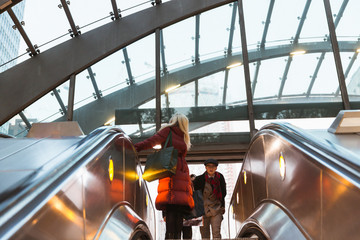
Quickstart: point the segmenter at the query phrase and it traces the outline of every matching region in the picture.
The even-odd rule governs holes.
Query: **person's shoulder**
[[[205,178],[206,170],[204,173],[198,176],[197,177],[197,178],[205,180]]]
[[[225,179],[223,174],[219,172],[218,172],[220,176],[220,178],[221,178]]]
[[[168,135],[170,131],[170,127],[165,127],[157,132],[159,133],[157,134],[164,135]]]

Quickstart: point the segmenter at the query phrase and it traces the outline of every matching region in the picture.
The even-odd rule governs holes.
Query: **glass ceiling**
[[[326,107],[317,107],[317,103],[342,103],[337,70],[323,1],[299,0],[243,0],[245,24],[252,98],[254,105],[255,124],[260,120],[278,118],[329,117],[334,113],[326,113]],[[224,67],[234,61],[243,62],[240,33],[238,3],[225,4],[160,29],[160,54],[161,84],[165,90],[179,82],[180,87],[161,96],[161,106],[163,110],[175,108],[189,115],[195,107],[204,111],[210,107],[226,107],[219,112],[212,111],[217,116],[193,119],[197,122],[205,122],[198,125],[196,131],[214,122],[220,122],[224,131],[239,131],[238,127],[231,126],[242,121],[248,122],[248,114],[240,112],[247,109],[247,99],[244,70],[244,66],[228,69]],[[155,109],[155,93],[147,94],[146,87],[156,79],[156,33],[151,33],[144,37],[102,59],[76,75],[74,112],[91,111],[93,116],[103,115],[94,126],[99,126],[114,116],[115,109],[106,114],[91,106],[100,101],[111,101],[132,88],[137,87],[143,99],[131,97],[116,107],[120,109]],[[77,30],[83,35],[112,22],[114,2],[121,15],[120,21],[130,15],[156,7],[155,1],[101,1],[91,0],[85,1],[66,1],[70,13],[70,17],[65,14],[63,1],[25,0],[24,17],[19,16],[17,20],[25,22],[23,28],[32,45],[42,53],[66,41],[75,40],[69,35],[74,33],[71,27],[71,17]],[[359,22],[360,0],[339,1],[331,0],[330,4],[338,43],[342,69],[350,101],[353,107],[360,101],[360,63],[357,59],[360,35],[360,26],[354,23]],[[25,135],[29,125],[25,123],[44,122],[61,120],[66,115],[69,95],[69,80],[57,87],[27,107],[22,112],[3,124],[2,132],[20,136]],[[26,51],[29,47],[22,36],[18,49],[18,55],[0,59],[3,71],[31,58]],[[154,122],[134,120],[130,123],[120,123],[121,127],[129,134],[142,133],[154,127]],[[307,111],[297,107],[280,107],[284,105],[299,104],[312,104]],[[23,130],[9,130],[11,125],[15,125],[15,119]],[[240,115],[234,116],[228,112],[230,108],[238,109]],[[8,12],[3,12],[0,16],[9,20],[13,24]],[[305,52],[301,55],[291,56],[291,52],[300,50]],[[1,33],[0,42],[5,41],[5,33]],[[246,124],[242,131],[250,131]],[[1,104],[5,104],[7,100],[1,98]],[[133,24],[142,24],[140,19]],[[170,1],[162,1],[163,6]],[[0,29],[5,27],[0,23]],[[16,35],[20,31],[14,30]]]

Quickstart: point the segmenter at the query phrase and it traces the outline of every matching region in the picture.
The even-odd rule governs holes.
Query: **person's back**
[[[169,124],[165,124],[155,135],[141,142],[135,144],[135,149],[139,151],[151,148],[158,144],[161,144],[163,148],[167,137],[171,131],[172,140],[172,144],[178,151],[177,166],[175,175],[165,178],[159,179],[158,194],[155,201],[156,208],[165,212],[166,220],[166,234],[165,239],[181,239],[181,232],[183,225],[183,218],[184,212],[190,211],[194,206],[194,202],[192,196],[192,190],[188,166],[185,159],[186,154],[191,145],[188,130],[188,120],[184,114],[175,114],[170,120]]]

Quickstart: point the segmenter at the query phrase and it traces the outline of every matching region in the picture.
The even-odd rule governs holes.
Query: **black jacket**
[[[194,188],[196,190],[201,190],[203,193],[205,186],[205,174],[207,174],[206,171],[201,175],[197,176],[193,182]],[[225,208],[225,203],[224,199],[226,195],[226,183],[224,177],[220,172],[220,186],[222,194],[221,204],[223,208],[224,206]]]

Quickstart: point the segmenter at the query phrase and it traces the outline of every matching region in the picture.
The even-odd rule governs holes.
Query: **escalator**
[[[87,136],[81,136],[53,138],[9,138],[4,136],[0,137],[0,239],[126,239],[152,239],[156,237],[155,230],[155,212],[146,183],[141,177],[142,171],[141,166],[130,138],[119,129],[108,127],[102,127],[95,130]]]
[[[252,140],[241,169],[229,207],[229,231],[231,236],[240,237],[256,237],[260,239],[357,239],[360,232],[358,224],[358,219],[360,215],[360,133],[334,134],[326,130],[303,130],[288,124],[269,124],[261,129]]]

